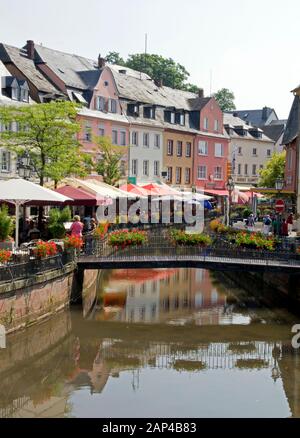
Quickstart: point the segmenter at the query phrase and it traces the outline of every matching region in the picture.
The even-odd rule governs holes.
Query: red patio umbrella
[[[174,195],[174,190],[166,186],[162,186],[158,184],[154,183],[152,183],[142,186],[143,188],[144,189],[148,191],[148,194],[152,194],[164,196],[162,195]]]
[[[139,187],[131,183],[127,184],[125,184],[120,187],[118,187],[122,190],[132,193],[136,194],[139,196],[147,196],[148,194],[147,190],[146,190],[141,187]]]

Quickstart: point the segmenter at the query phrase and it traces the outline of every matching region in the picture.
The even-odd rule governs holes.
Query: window
[[[105,109],[105,98],[101,96],[97,96],[96,99],[96,109],[102,111],[106,110]]]
[[[170,123],[174,124],[175,122],[175,114],[176,113],[172,112],[170,114]]]
[[[154,147],[156,148],[160,148],[160,134],[155,134],[154,139]]]
[[[222,178],[222,167],[218,166],[214,168],[214,179],[217,180],[221,180]]]
[[[173,178],[172,177],[172,167],[167,167],[167,182],[171,183]]]
[[[105,129],[104,125],[99,125],[99,136],[105,136]]]
[[[2,151],[1,156],[1,171],[5,172],[9,172],[10,170],[10,152],[6,151]]]
[[[186,157],[191,157],[191,142],[187,142],[186,145]]]
[[[118,112],[117,111],[117,103],[115,99],[109,99],[109,112],[114,113]]]
[[[203,121],[203,126],[204,130],[208,130],[209,128],[208,118],[206,116]]]
[[[114,145],[118,145],[118,131],[116,130],[112,130],[112,142]]]
[[[155,119],[155,109],[154,107],[150,107],[146,106],[148,107],[144,107],[144,118],[153,119]]]
[[[183,112],[179,112],[175,114],[175,120],[176,124],[185,125],[185,116]]]
[[[125,176],[126,174],[126,165],[125,161],[121,161],[120,164],[120,172],[122,176]]]
[[[257,148],[253,148],[252,154],[253,156],[257,156]]]
[[[167,155],[173,155],[173,140],[168,140],[167,143]]]
[[[145,176],[149,176],[149,160],[143,160],[143,175]]]
[[[133,159],[132,162],[132,170],[131,172],[133,176],[137,176],[138,174],[138,161],[137,159]]]
[[[241,164],[238,164],[238,175],[241,175]]]
[[[242,147],[238,147],[238,155],[242,155]]]
[[[126,144],[126,131],[121,131],[120,134],[120,144],[123,146],[127,145]]]
[[[128,104],[127,107],[127,114],[130,116],[139,116],[139,105],[135,104]]]
[[[143,146],[148,147],[149,147],[149,133],[143,133]]]
[[[215,143],[215,157],[223,157],[224,153],[223,148],[223,144],[219,143]]]
[[[19,100],[19,89],[16,87],[12,87],[11,91],[12,93],[11,98],[14,100]]]
[[[264,167],[262,163],[260,166],[260,170],[262,170]]]
[[[252,167],[252,175],[255,176],[256,176],[257,172],[257,168],[256,164],[253,164]]]
[[[159,176],[159,161],[154,161],[154,170],[153,172],[154,176]]]
[[[248,164],[245,164],[244,167],[244,174],[247,175],[248,175]]]
[[[271,149],[267,149],[267,157],[270,157],[271,155]]]
[[[197,179],[200,180],[206,179],[206,166],[205,166],[201,165],[203,166],[198,166],[197,171]]]
[[[138,146],[138,132],[134,131],[133,133],[132,131],[132,145]]]
[[[219,121],[218,120],[214,120],[214,131],[218,132],[219,130]]]
[[[21,88],[20,91],[20,100],[23,101],[28,102],[29,98],[28,94],[28,90],[27,90],[23,88]]]
[[[91,131],[91,127],[89,123],[87,122],[85,126],[84,139],[85,141],[89,141],[89,143],[92,139]]]
[[[190,168],[185,168],[185,184],[189,184],[190,182]]]
[[[180,184],[181,182],[181,167],[176,167],[176,176],[175,181],[176,179],[176,184]]]
[[[182,141],[177,141],[177,156],[180,157],[182,156]]]
[[[198,155],[208,155],[208,145],[206,141],[199,141],[198,144]]]
[[[292,168],[292,153],[291,149],[288,149],[287,154],[287,162],[288,170],[291,170]]]

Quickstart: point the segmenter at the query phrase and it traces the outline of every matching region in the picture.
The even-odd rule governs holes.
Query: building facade
[[[229,151],[229,159],[232,164],[232,171],[234,182],[239,185],[244,186],[257,186],[259,179],[259,173],[266,165],[268,161],[272,156],[275,151],[275,142],[266,136],[260,128],[254,127],[244,122],[239,118],[229,113],[224,113],[224,125],[230,138]]]

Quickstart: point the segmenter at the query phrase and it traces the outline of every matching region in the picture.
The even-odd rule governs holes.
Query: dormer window
[[[131,103],[133,104],[128,104],[127,107],[127,113],[129,116],[133,116],[138,117],[139,115],[139,106],[140,105],[136,104]]]
[[[19,100],[19,88],[15,87],[12,87],[11,90],[11,98],[14,100]]]
[[[101,96],[97,96],[96,99],[96,110],[103,111],[105,110],[105,98]]]
[[[185,125],[185,116],[184,112],[177,112],[175,115],[175,120],[176,124],[179,124],[183,126]]]
[[[153,119],[155,119],[155,108],[152,106],[145,106],[144,109],[144,118]]]
[[[20,100],[24,102],[28,102],[29,100],[28,90],[24,88],[20,88]]]
[[[109,99],[108,111],[112,113],[117,113],[117,103],[115,99]]]

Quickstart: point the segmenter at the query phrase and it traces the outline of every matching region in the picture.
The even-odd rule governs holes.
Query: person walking
[[[263,220],[263,233],[265,236],[269,236],[270,230],[271,225],[272,223],[270,215],[267,215]]]
[[[250,231],[254,231],[255,221],[255,219],[253,213],[251,213],[248,218],[248,224],[247,222],[248,230]]]
[[[83,225],[83,224],[80,220],[80,216],[76,215],[75,217],[74,215],[74,220],[70,228],[71,233],[71,237],[72,236],[82,237]]]
[[[281,234],[283,237],[287,237],[289,235],[288,228],[288,224],[286,220],[284,218],[281,225]]]
[[[287,219],[288,229],[289,235],[292,231],[293,227],[293,215],[294,214],[290,213]]]

